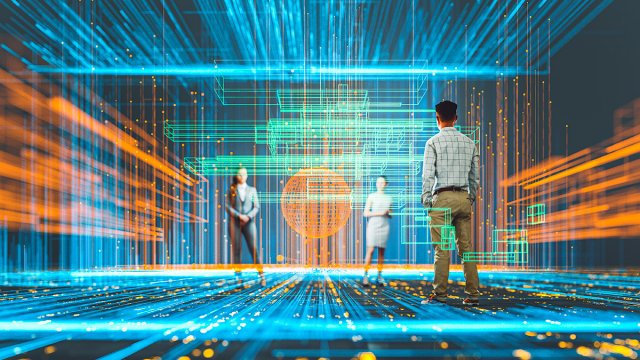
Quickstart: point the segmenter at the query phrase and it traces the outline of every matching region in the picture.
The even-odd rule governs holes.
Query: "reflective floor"
[[[430,290],[431,270],[393,269],[384,273],[388,286],[361,286],[362,272],[354,270],[267,269],[267,287],[260,286],[256,271],[245,270],[239,282],[229,270],[125,271],[109,272],[52,272],[32,274],[1,274],[0,282],[0,358],[63,359],[142,359],[146,358],[181,359],[232,358],[329,359],[440,358],[637,358],[640,348],[640,278],[637,273],[594,274],[557,272],[513,272],[481,271],[481,306],[474,308],[463,307],[463,278],[460,272],[452,272],[449,303],[445,305],[421,305]]]

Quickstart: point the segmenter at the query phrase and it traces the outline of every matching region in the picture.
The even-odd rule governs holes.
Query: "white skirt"
[[[366,233],[366,239],[367,247],[375,247],[386,248],[389,236],[390,230],[389,218],[386,216],[377,216],[373,217],[370,217],[367,224]]]

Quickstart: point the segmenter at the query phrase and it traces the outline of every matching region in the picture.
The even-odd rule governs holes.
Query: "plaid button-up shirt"
[[[473,140],[461,133],[453,127],[446,127],[426,142],[424,155],[422,183],[422,204],[426,207],[431,207],[433,193],[438,189],[453,186],[466,188],[469,194],[469,199],[474,203],[479,183],[479,156],[478,151]]]

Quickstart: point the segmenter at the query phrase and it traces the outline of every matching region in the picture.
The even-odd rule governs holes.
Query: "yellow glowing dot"
[[[203,357],[208,358],[212,358],[214,356],[214,352],[213,349],[210,348],[206,348],[202,353]]]
[[[376,356],[371,352],[364,352],[359,354],[358,360],[375,360],[376,358]]]
[[[196,338],[192,335],[191,335],[187,336],[187,337],[183,339],[183,343],[186,344],[187,344],[195,339]]]
[[[186,356],[182,356],[177,359],[179,360],[190,360],[190,357]]]
[[[448,345],[449,346],[447,342],[441,342],[440,346],[441,346],[442,349],[448,349]]]
[[[581,346],[577,348],[576,351],[578,354],[583,356],[588,357],[592,356],[594,353],[594,351],[593,350],[589,348],[584,346]]]
[[[531,359],[531,354],[527,351],[522,349],[518,349],[513,351],[512,355],[517,358],[524,360],[528,360]]]
[[[56,350],[55,346],[46,346],[44,350],[45,354],[49,355],[50,354],[54,353]]]

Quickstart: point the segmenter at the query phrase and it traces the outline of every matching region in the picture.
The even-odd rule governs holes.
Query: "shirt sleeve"
[[[260,209],[260,205],[256,190],[255,189],[251,189],[251,190],[247,189],[247,196],[252,196],[252,201],[253,207],[246,215],[253,220],[258,213]]]
[[[422,192],[421,199],[423,206],[427,207],[431,207],[432,196],[432,191],[435,184],[436,166],[436,155],[435,148],[431,140],[426,142],[425,148],[423,164],[422,185]]]
[[[468,179],[469,187],[469,197],[472,202],[475,202],[478,188],[479,184],[479,152],[474,142],[472,161]]]
[[[371,195],[368,195],[363,212],[363,214],[367,212],[368,211],[370,211],[372,204],[371,205],[372,200],[371,199]]]
[[[241,214],[235,209],[233,205],[232,205],[235,199],[234,198],[233,191],[234,193],[234,187],[232,187],[228,190],[227,195],[225,201],[225,208],[228,214],[233,217],[236,218]]]

